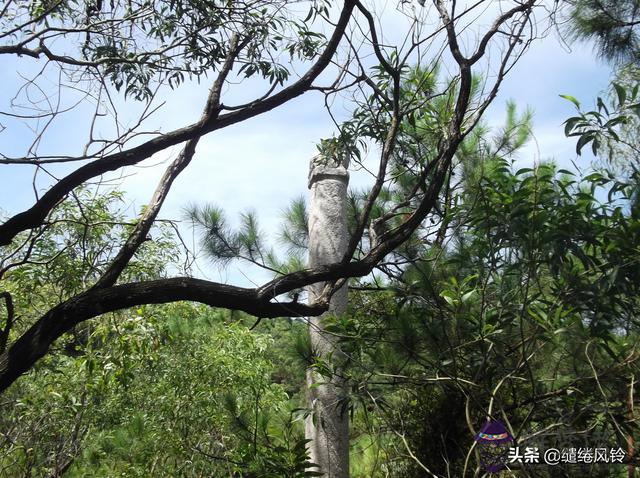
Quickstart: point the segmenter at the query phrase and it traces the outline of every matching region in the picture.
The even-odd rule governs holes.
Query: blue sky
[[[240,211],[252,209],[258,213],[263,228],[274,241],[282,211],[292,199],[305,194],[309,158],[315,154],[315,145],[319,138],[330,136],[335,130],[323,107],[323,96],[312,91],[274,111],[207,136],[200,142],[194,162],[176,181],[161,214],[164,218],[181,218],[186,204],[210,202],[222,206],[232,219]],[[574,141],[563,137],[562,122],[574,112],[570,103],[560,98],[559,94],[572,94],[589,107],[606,88],[610,77],[609,67],[595,59],[590,44],[573,45],[571,50],[552,33],[533,44],[505,81],[496,100],[486,114],[486,122],[497,127],[502,126],[506,102],[513,98],[522,109],[528,106],[534,110],[534,140],[521,155],[520,161],[526,164],[552,158],[565,166],[575,159]],[[167,131],[196,120],[202,109],[208,86],[206,80],[201,84],[188,84],[162,98],[168,103],[150,121],[151,127]],[[169,153],[165,152],[126,172],[126,177],[118,182],[136,210],[147,202],[164,168],[161,164],[180,150],[175,148]],[[0,208],[14,213],[31,205],[34,199],[32,187],[33,168],[0,165]],[[85,110],[72,114],[43,139],[43,152],[58,153],[70,151],[78,152],[79,140],[88,129]],[[3,54],[0,58],[1,112],[9,109],[10,93],[25,75],[33,74],[43,63],[27,58],[15,59]],[[0,136],[0,152],[15,155],[31,134],[25,127],[0,115],[0,123],[8,127]],[[207,278],[248,285],[267,277],[248,268],[233,265],[223,272],[204,267]],[[398,19],[386,12],[382,24],[392,38]],[[352,183],[361,187],[369,181],[363,172],[352,171]],[[256,95],[256,81],[242,85],[242,94]],[[42,174],[37,188],[44,188],[48,182]],[[59,176],[71,167],[61,167],[54,170]],[[122,116],[133,112],[125,105]],[[79,95],[71,92],[68,102]],[[371,153],[370,164],[375,163],[375,156]]]

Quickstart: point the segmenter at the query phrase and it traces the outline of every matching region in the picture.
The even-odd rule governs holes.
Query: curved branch
[[[13,301],[11,294],[7,291],[0,292],[0,298],[3,298],[5,300],[5,304],[7,311],[7,318],[4,329],[0,331],[0,353],[3,353],[5,351],[11,329],[13,323],[15,311]]]
[[[326,310],[327,303],[308,305],[296,301],[279,303],[259,297],[255,290],[221,284],[193,278],[180,277],[175,278],[124,284],[100,289],[93,289],[70,299],[47,312],[0,356],[0,392],[6,389],[18,378],[32,367],[38,359],[44,356],[53,342],[74,326],[84,321],[102,314],[145,304],[160,304],[184,300],[198,302],[211,306],[243,311],[258,317],[271,318],[285,316],[297,316],[318,315]]]
[[[9,244],[18,233],[39,226],[50,211],[72,190],[92,178],[124,167],[136,164],[158,152],[170,147],[267,112],[305,93],[316,79],[328,66],[343,36],[355,5],[353,0],[346,0],[335,29],[325,49],[313,66],[295,83],[266,99],[250,103],[244,109],[221,115],[205,114],[198,122],[162,135],[129,150],[113,154],[86,164],[56,183],[29,209],[15,215],[0,226],[0,246]]]
[[[126,241],[106,271],[93,287],[97,288],[106,287],[114,284],[140,246],[145,240],[165,200],[174,181],[178,176],[190,163],[194,155],[200,138],[197,137],[188,141],[178,156],[167,169],[160,181],[150,203]],[[211,89],[204,115],[211,114],[218,115],[222,87],[229,73],[233,67],[234,61],[238,54],[246,44],[246,41],[239,44],[238,37],[235,33],[230,40],[230,50],[218,76]]]
[[[369,274],[384,257],[404,242],[417,230],[436,204],[457,148],[468,132],[462,130],[469,107],[472,84],[471,77],[471,64],[465,59],[459,62],[460,72],[460,84],[455,107],[455,114],[449,126],[449,134],[440,142],[437,158],[426,166],[432,175],[417,208],[402,224],[382,235],[378,244],[361,259],[351,262],[340,262],[292,273],[275,279],[256,289],[243,288],[190,278],[165,279],[112,286],[113,280],[109,279],[100,287],[95,287],[58,305],[45,314],[0,356],[0,391],[4,390],[46,353],[53,342],[78,323],[105,313],[143,304],[157,304],[184,300],[195,301],[212,306],[244,311],[258,317],[302,316],[319,315],[327,309],[332,289],[327,290],[315,304],[307,305],[292,301],[281,303],[272,301],[280,295],[314,283],[344,280]],[[246,119],[273,108],[306,91],[313,81],[329,62],[341,38],[354,6],[353,0],[347,0],[339,23],[328,47],[315,65],[298,82],[267,99],[252,103],[242,110],[218,117],[219,101],[208,102],[207,111],[196,125],[168,134],[175,140],[176,135],[195,135]],[[70,189],[52,193],[56,184],[34,207],[44,208],[34,213],[30,210],[16,216],[0,227],[0,245],[15,236],[16,220],[28,225],[37,220],[37,214],[46,214]],[[60,182],[73,185],[74,174],[88,174],[84,166]],[[139,147],[144,149],[167,140],[159,138]],[[110,160],[116,170],[120,165],[112,155]],[[104,160],[86,166],[101,167]],[[500,75],[497,85],[503,80]]]
[[[485,54],[488,44],[495,34],[499,32],[500,28],[503,24],[517,13],[525,13],[528,15],[531,9],[535,4],[537,0],[529,0],[517,6],[506,12],[498,18],[496,20],[488,32],[483,37],[481,40],[477,50],[469,59],[469,64],[474,64]]]

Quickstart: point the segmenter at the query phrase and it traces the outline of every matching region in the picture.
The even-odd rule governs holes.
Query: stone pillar
[[[346,205],[348,178],[347,163],[316,156],[311,160],[309,176],[310,199],[309,204],[309,267],[338,262],[342,259],[346,251],[348,240],[346,221]],[[313,410],[315,417],[315,425],[309,416],[305,425],[307,438],[313,440],[309,443],[310,457],[311,461],[318,465],[326,478],[349,478],[349,427],[348,410],[342,410],[346,394],[343,379],[335,375],[331,378],[323,377],[309,369],[307,375],[308,407]],[[320,357],[329,362],[337,362],[342,360],[342,354],[338,347],[336,338],[324,331],[324,321],[327,315],[345,313],[347,306],[347,289],[346,285],[333,295],[328,312],[319,317],[310,318],[309,334],[312,350]],[[317,283],[308,288],[309,302],[311,303],[322,293],[325,283]]]

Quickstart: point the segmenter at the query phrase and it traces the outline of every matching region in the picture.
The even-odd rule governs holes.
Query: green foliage
[[[275,365],[267,358],[275,340],[265,334],[253,334],[241,323],[225,323],[229,314],[183,303],[161,308],[141,308],[134,312],[105,317],[96,323],[88,342],[77,358],[54,354],[7,396],[1,421],[13,443],[6,443],[0,466],[5,476],[24,476],[28,473],[43,473],[68,459],[73,461],[66,476],[199,476],[312,477],[297,414],[292,413],[284,386],[273,382]]]
[[[554,430],[563,430],[575,444],[585,435],[613,447],[624,446],[628,433],[637,436],[637,427],[628,419],[626,399],[630,377],[638,374],[638,254],[640,215],[625,208],[633,189],[608,178],[605,173],[594,173],[580,179],[549,164],[514,171],[505,160],[496,160],[486,166],[478,182],[467,184],[451,214],[458,218],[447,249],[435,251],[427,247],[392,284],[396,293],[355,296],[351,320],[338,322],[334,331],[348,338],[343,345],[352,362],[349,370],[354,402],[374,412],[365,430],[375,430],[381,421],[404,437],[419,462],[438,475],[462,476],[473,434],[489,414],[508,423],[521,444],[541,443],[526,437],[535,431],[550,429],[536,436],[550,447],[556,438]],[[384,447],[392,462],[407,453],[397,441]],[[602,470],[567,469],[568,476],[601,476]],[[414,459],[403,462],[413,470],[404,476],[417,476],[423,468]],[[610,192],[612,201],[597,200]]]
[[[239,215],[240,225],[235,230],[227,225],[227,220],[222,210],[214,205],[192,206],[187,209],[187,215],[193,227],[200,232],[200,240],[204,250],[210,260],[215,264],[226,266],[233,260],[240,259],[268,270],[277,275],[298,271],[306,266],[305,254],[308,241],[308,223],[306,204],[303,198],[297,198],[283,213],[284,222],[279,241],[287,248],[287,255],[283,260],[272,248],[266,248],[264,235],[260,230],[257,217],[254,212],[244,212]],[[291,296],[299,295],[301,291],[295,290],[290,293]]]
[[[0,248],[0,274],[3,278],[3,289],[12,294],[16,309],[21,311],[22,318],[10,328],[10,339],[16,337],[30,325],[30,321],[52,307],[87,289],[102,275],[128,237],[133,225],[125,216],[122,193],[116,190],[98,191],[82,188],[75,191],[57,206],[46,224],[29,234],[21,234],[16,242],[23,245],[15,250],[9,246]],[[161,223],[152,228],[149,235],[122,273],[120,282],[161,278],[172,268],[177,269],[181,254],[174,240],[173,231],[168,223]],[[73,349],[73,343],[83,339],[85,325],[74,330],[74,337],[69,346]]]
[[[579,115],[568,118],[565,122],[565,135],[578,138],[576,145],[576,152],[580,155],[584,147],[590,144],[594,155],[603,154],[603,146],[607,147],[603,157],[610,159],[615,158],[616,154],[620,152],[620,147],[626,145],[637,152],[633,145],[621,141],[621,136],[626,139],[626,132],[625,127],[637,126],[640,115],[640,99],[639,94],[640,84],[636,83],[630,87],[614,82],[611,89],[613,98],[610,102],[600,97],[597,98],[597,110],[583,111],[580,102],[572,96],[566,95],[560,95],[574,104]]]
[[[636,0],[571,0],[567,2],[570,16],[569,30],[575,39],[592,40],[596,43],[598,53],[605,59],[623,63],[628,62],[638,63],[640,59],[640,40],[638,29],[640,22],[640,3]]]
[[[57,38],[56,30],[64,31],[68,45],[79,45],[69,52],[67,57],[79,57],[74,64],[95,66],[100,75],[128,96],[141,100],[149,100],[154,95],[155,83],[166,82],[174,89],[187,79],[200,78],[219,69],[232,48],[231,37],[236,31],[244,48],[236,61],[240,65],[239,74],[245,78],[260,76],[274,85],[283,83],[291,76],[288,66],[279,61],[279,57],[306,60],[315,58],[326,43],[324,36],[308,28],[318,15],[328,11],[328,5],[325,1],[311,2],[306,19],[295,19],[290,15],[285,2],[268,2],[257,0],[228,3],[211,0],[190,0],[186,1],[166,0],[153,1],[145,0],[98,0],[91,2],[65,1],[52,3],[47,1],[19,2],[7,6],[0,19],[0,30],[13,32],[13,36],[31,48],[30,42],[47,37]]]
[[[519,150],[531,136],[531,112],[518,113],[513,103],[508,105],[505,126],[493,134],[482,124],[465,139],[451,173],[450,193],[441,195],[441,205],[409,242],[388,258],[387,280],[360,280],[365,290],[351,295],[352,313],[333,320],[328,329],[342,338],[341,346],[349,359],[345,371],[351,386],[350,402],[355,414],[354,432],[383,438],[384,463],[400,476],[431,476],[425,468],[440,476],[472,474],[476,461],[470,452],[474,434],[489,415],[507,423],[521,445],[558,444],[558,433],[582,447],[586,440],[623,448],[629,436],[637,438],[637,427],[629,417],[627,400],[630,384],[638,372],[638,264],[639,222],[636,181],[609,168],[581,175],[546,162],[530,168],[513,168]],[[409,170],[380,195],[372,216],[381,217],[395,211],[411,211],[397,202],[416,184]],[[396,164],[407,165],[424,159],[408,147],[397,152]],[[566,470],[567,476],[602,476],[601,468]],[[354,209],[359,209],[367,194],[356,194],[353,199]],[[422,137],[425,150],[437,137]],[[625,472],[623,467],[613,467],[610,476]],[[548,470],[538,470],[536,476],[552,476]],[[411,124],[407,125],[409,134],[418,134]],[[382,286],[386,291],[367,291]],[[633,93],[619,101],[628,102]]]
[[[493,132],[480,123],[468,134],[459,149],[433,212],[409,240],[386,257],[374,276],[352,281],[351,312],[326,319],[326,330],[339,338],[345,361],[314,358],[303,321],[263,322],[249,332],[250,318],[184,303],[112,313],[77,331],[63,350],[56,350],[3,396],[0,429],[3,435],[0,473],[18,477],[64,473],[68,476],[208,476],[293,477],[314,476],[302,434],[301,389],[308,366],[330,378],[340,366],[351,392],[341,404],[353,416],[353,476],[421,476],[428,469],[440,475],[463,476],[476,466],[471,451],[473,434],[488,416],[504,419],[521,444],[533,443],[530,435],[554,441],[549,430],[562,429],[577,437],[598,433],[604,445],[617,445],[639,434],[626,402],[638,371],[638,310],[640,219],[636,175],[622,176],[607,168],[583,175],[546,163],[519,169],[514,166],[518,153],[531,137],[531,111],[520,112],[511,101],[503,128]],[[92,285],[132,227],[117,210],[118,193],[95,196],[80,190],[75,197],[60,204],[34,241],[27,260],[7,255],[16,263],[6,271],[6,283],[23,310],[39,312]],[[452,116],[457,82],[440,82],[437,64],[427,69],[403,69],[402,105],[406,108],[390,164],[390,173],[373,206],[366,235],[355,255],[364,254],[385,233],[414,212],[430,179],[428,166],[448,132],[444,127]],[[288,41],[275,35],[287,22],[272,10],[208,9],[210,2],[169,2],[157,15],[165,23],[148,26],[152,38],[193,40],[193,66],[181,67],[196,74],[214,66],[226,53],[226,37],[215,36],[222,23],[237,20],[260,43],[272,37],[277,44],[250,46],[241,71],[246,76],[259,74],[281,84],[287,76],[275,63],[261,64],[264,52]],[[192,207],[188,213],[210,258],[224,264],[238,257],[280,273],[303,269],[309,229],[305,202],[298,198],[286,211],[282,240],[291,254],[283,261],[265,245],[255,213],[242,213],[237,228],[231,228],[221,209],[212,206]],[[566,122],[566,134],[578,137],[578,154],[589,144],[595,154],[610,144],[610,158],[624,137],[637,147],[637,138],[619,133],[638,112],[638,88],[616,83],[612,108],[599,98],[596,111],[583,112],[577,99],[564,95],[579,111]],[[331,157],[351,156],[357,162],[370,143],[383,144],[391,115],[383,108],[374,115],[365,105],[342,125],[339,136],[320,142],[319,151]],[[126,271],[122,280],[159,277],[179,257],[166,230],[156,231]],[[112,82],[131,85],[133,95],[152,80],[153,66],[114,66]],[[288,50],[310,59],[323,40],[295,24],[303,44]],[[351,230],[368,199],[367,191],[354,191],[348,200]],[[393,93],[388,73],[377,69],[375,99]],[[113,55],[129,54],[119,46],[105,53],[89,38],[85,51]],[[601,476],[601,469],[568,470],[566,476]],[[211,27],[207,45],[187,32]],[[77,5],[66,3],[48,16],[69,15]],[[311,5],[307,21],[328,8],[324,3]],[[44,4],[32,4],[36,16]],[[535,476],[553,476],[541,469]]]
[[[263,243],[263,237],[259,230],[256,215],[252,212],[245,212],[240,215],[241,224],[238,230],[234,231],[229,228],[223,211],[213,205],[206,205],[201,207],[193,206],[188,209],[187,213],[193,225],[200,229],[203,246],[207,255],[212,261],[226,264],[233,259],[242,258],[254,263],[264,263],[267,252]]]
[[[308,215],[305,198],[301,197],[294,200],[284,212],[284,223],[280,238],[282,243],[287,247],[290,254],[294,253],[306,252],[308,244]]]
[[[289,398],[298,394],[305,373],[286,346],[302,325],[291,322],[268,326],[269,333],[251,333],[247,328],[252,319],[179,302],[166,307],[146,307],[105,315],[83,325],[61,339],[58,347],[3,395],[0,425],[2,432],[0,476],[42,476],[64,472],[66,476],[219,476],[292,477],[315,476],[309,464],[298,412],[291,411],[299,406]],[[120,210],[121,193],[95,194],[88,190],[80,190],[57,207],[50,224],[22,240],[34,242],[24,257],[5,253],[5,283],[22,312],[35,315],[93,284],[125,240],[131,227]],[[179,255],[168,228],[157,227],[124,272],[122,281],[152,279],[163,275],[167,267],[174,267]],[[252,243],[257,237],[255,221],[247,214],[239,242]],[[29,325],[29,316],[20,316],[10,331],[15,335]]]

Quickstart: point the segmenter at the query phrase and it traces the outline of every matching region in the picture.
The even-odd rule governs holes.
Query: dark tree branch
[[[371,36],[371,41],[376,57],[387,73],[393,78],[399,78],[399,70],[393,67],[387,60],[381,50],[378,38],[374,19],[371,13],[364,7],[360,1],[356,1],[356,5],[358,9],[366,18]]]
[[[378,60],[393,80],[392,118],[382,149],[379,167],[375,182],[369,194],[364,208],[356,226],[356,230],[350,239],[343,261],[344,263],[350,261],[357,248],[368,222],[372,210],[384,184],[388,164],[394,149],[401,122],[400,101],[400,71],[403,65],[399,65],[395,68],[387,62],[380,48],[373,17],[358,0],[357,7],[367,20],[375,53]]]
[[[295,83],[268,98],[250,103],[244,109],[221,115],[215,115],[204,118],[194,124],[169,132],[126,151],[116,153],[94,161],[81,167],[56,183],[29,209],[13,216],[0,226],[0,246],[9,244],[17,234],[25,230],[39,226],[53,208],[72,190],[90,179],[111,171],[135,164],[169,147],[246,120],[269,111],[305,93],[316,79],[328,66],[343,36],[355,5],[353,0],[346,0],[335,29],[326,47],[313,66]]]
[[[49,60],[68,65],[96,68],[102,65],[118,63],[119,64],[138,64],[142,63],[141,59],[137,56],[133,58],[117,57],[104,57],[94,61],[79,60],[70,56],[54,54],[41,40],[40,46],[33,48],[26,48],[23,44],[0,46],[0,54],[14,54],[20,56],[27,56],[38,59],[43,55]]]
[[[0,46],[0,54],[15,54],[19,56],[27,56],[35,58],[40,58],[40,52],[32,49],[27,48],[21,45],[9,45],[7,46]]]
[[[446,8],[441,0],[434,0],[434,4],[439,12],[442,21],[446,29],[449,48],[455,60],[459,64],[463,64],[467,62],[467,60],[461,52],[458,42],[454,22],[449,15]]]
[[[174,181],[192,160],[200,137],[188,141],[176,159],[167,169],[160,181],[150,203],[123,246],[107,270],[93,287],[97,288],[106,287],[114,284],[140,246],[145,240],[163,204]],[[246,42],[239,44],[238,38],[235,33],[231,38],[229,52],[219,74],[212,87],[203,116],[204,120],[217,115],[219,111],[221,91],[224,83],[233,66],[236,57]]]
[[[294,302],[272,302],[268,299],[259,296],[254,289],[248,289],[186,277],[175,278],[124,284],[100,289],[93,289],[72,298],[53,308],[43,316],[4,352],[0,356],[0,393],[34,365],[36,361],[46,354],[53,342],[76,325],[84,321],[102,314],[145,304],[161,304],[185,300],[199,302],[210,306],[242,311],[258,317],[271,318],[286,316],[299,316],[318,315],[326,310],[327,303],[310,305]]]
[[[20,231],[40,225],[52,208],[79,184],[95,175],[140,161],[139,153],[148,156],[172,144],[189,141],[180,155],[168,169],[158,187],[148,215],[144,214],[131,236],[106,273],[94,287],[58,305],[47,312],[0,356],[0,391],[4,390],[46,353],[55,340],[81,322],[106,313],[143,304],[158,304],[184,300],[200,302],[211,306],[243,311],[258,317],[307,316],[318,315],[326,311],[332,292],[349,278],[365,276],[373,271],[386,256],[406,241],[417,230],[436,205],[458,147],[470,129],[463,129],[469,113],[472,85],[471,63],[461,55],[456,42],[449,42],[449,47],[459,66],[459,87],[455,105],[455,113],[432,161],[422,168],[423,182],[429,177],[415,210],[398,227],[382,234],[379,241],[361,259],[352,261],[350,256],[343,261],[287,274],[254,289],[241,288],[192,278],[176,278],[117,285],[113,285],[145,237],[173,181],[193,155],[198,138],[205,133],[244,120],[271,109],[305,92],[329,63],[345,30],[356,1],[347,0],[332,38],[321,57],[299,81],[270,97],[249,104],[243,109],[220,116],[220,89],[226,73],[221,73],[211,92],[205,113],[197,124],[175,131],[125,152],[109,156],[80,168],[56,184],[29,210],[15,216],[0,227],[0,245],[8,243]],[[392,120],[383,149],[378,182],[384,181],[386,164],[393,151],[400,119],[399,85],[395,82]],[[305,305],[295,300],[281,303],[274,300],[280,295],[319,282],[328,282],[328,286],[316,303]],[[492,91],[493,95],[504,76],[500,75]],[[446,28],[455,34],[453,24],[449,22]],[[502,23],[507,22],[512,16],[502,15]]]
[[[7,291],[0,292],[0,298],[4,299],[7,312],[7,317],[4,329],[0,333],[0,353],[4,353],[8,340],[9,335],[12,327],[15,313],[13,301],[11,294]]]
[[[495,34],[499,32],[502,25],[508,20],[518,13],[525,13],[528,17],[532,9],[536,2],[536,0],[529,0],[508,11],[496,20],[491,28],[483,37],[479,45],[477,50],[469,59],[470,64],[474,64],[485,54],[488,44]]]
[[[388,132],[383,147],[380,160],[379,170],[374,184],[368,196],[367,201],[357,224],[356,229],[350,240],[346,253],[343,260],[345,262],[350,261],[357,248],[369,219],[371,212],[375,206],[375,202],[381,192],[386,176],[387,167],[395,146],[398,133],[400,128],[401,118],[396,113],[396,106],[397,102],[394,99],[394,112]]]

